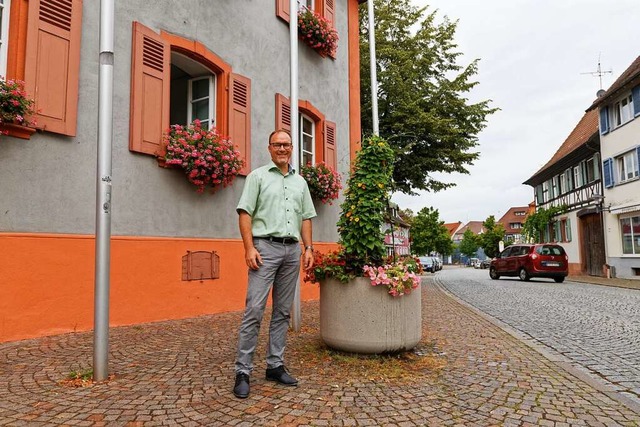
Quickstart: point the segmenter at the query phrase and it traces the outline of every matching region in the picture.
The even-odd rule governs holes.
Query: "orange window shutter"
[[[324,0],[323,9],[323,17],[326,19],[330,22],[331,26],[335,28],[335,0]]]
[[[245,176],[252,170],[250,165],[251,155],[251,80],[238,74],[231,73],[229,79],[229,111],[228,115],[229,119],[229,137],[241,154],[241,156],[245,163],[244,168],[239,172]]]
[[[337,163],[336,140],[336,123],[329,121],[325,121],[324,156],[324,160],[327,165],[333,169],[337,171]]]
[[[275,130],[284,129],[290,131],[291,129],[291,112],[290,103],[289,99],[284,96],[280,94],[276,94],[276,123]]]
[[[290,22],[290,15],[289,0],[276,0],[276,15],[282,19],[287,22]]]
[[[160,156],[164,155],[164,147],[162,143],[162,136],[169,126],[170,76],[170,52],[169,45],[164,42],[161,36],[138,22],[133,22],[132,64],[130,111],[130,140],[129,147],[131,151]]]
[[[72,136],[76,134],[81,33],[82,0],[30,0],[29,4],[25,58],[25,88],[35,101],[37,127],[52,132]]]

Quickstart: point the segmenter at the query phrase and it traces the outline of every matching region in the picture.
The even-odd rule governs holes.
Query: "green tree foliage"
[[[479,243],[488,257],[493,258],[499,253],[499,242],[504,239],[505,231],[503,225],[499,223],[496,223],[495,217],[491,215],[482,223],[485,230],[483,234],[479,235]]]
[[[413,253],[417,255],[427,255],[433,252],[437,252],[443,255],[450,255],[453,251],[453,245],[448,231],[444,225],[444,222],[440,220],[438,210],[430,207],[421,209],[414,218],[410,231],[412,240],[411,247]]]
[[[474,257],[479,247],[478,238],[468,227],[463,234],[463,238],[460,243],[459,248],[460,252],[468,257]]]
[[[547,209],[543,208],[538,208],[536,212],[528,215],[523,225],[522,232],[524,237],[528,240],[532,240],[536,242],[542,242],[542,236],[544,236],[544,232],[555,216],[559,215],[567,211],[567,205],[562,205],[560,206],[552,206]]]
[[[399,215],[401,219],[411,226],[415,217],[415,215],[411,209],[407,208],[405,209],[399,209]]]
[[[480,154],[471,150],[477,147],[477,136],[486,125],[486,117],[497,110],[489,107],[489,100],[473,103],[468,101],[468,92],[478,83],[472,80],[477,72],[477,59],[464,68],[456,63],[461,53],[456,51],[454,37],[457,23],[446,18],[439,24],[435,22],[435,12],[426,15],[425,9],[412,6],[410,0],[375,0],[375,18],[379,119],[380,135],[387,139],[396,152],[396,165],[393,176],[396,190],[412,195],[416,189],[438,191],[456,185],[436,179],[432,173],[469,173],[467,169]],[[363,133],[372,133],[370,62],[367,6],[365,2],[361,7],[360,31],[362,119]]]

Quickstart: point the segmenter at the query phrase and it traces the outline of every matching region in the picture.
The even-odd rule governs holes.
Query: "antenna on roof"
[[[601,63],[600,58],[601,54],[600,52],[598,59],[597,67],[597,71],[593,72],[589,72],[579,73],[582,74],[588,74],[594,76],[598,76],[599,78],[599,92],[603,90],[602,85],[602,77],[603,75],[608,73],[612,73],[611,69],[602,71],[601,67]]]

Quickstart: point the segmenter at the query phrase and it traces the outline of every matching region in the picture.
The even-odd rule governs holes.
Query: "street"
[[[640,401],[640,291],[566,281],[560,285],[549,279],[533,279],[529,282],[523,282],[516,278],[502,278],[498,280],[491,280],[487,269],[480,269],[451,267],[438,273],[436,279],[447,291],[474,307],[509,326],[567,358],[572,365],[584,370],[600,381],[604,381],[635,401]]]

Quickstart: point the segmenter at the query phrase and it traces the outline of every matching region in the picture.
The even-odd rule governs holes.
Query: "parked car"
[[[568,257],[562,246],[555,244],[545,243],[543,244],[522,244],[509,246],[502,251],[498,257],[491,261],[489,274],[492,279],[496,280],[503,276],[517,276],[523,281],[527,281],[533,277],[553,278],[558,283],[563,282],[568,273]]]
[[[433,259],[434,263],[434,272],[442,270],[442,261],[437,257],[430,257]]]
[[[492,259],[488,258],[486,259],[481,261],[480,266],[481,269],[484,269],[489,268],[491,263]]]
[[[467,267],[468,266],[474,267],[477,261],[479,261],[478,258],[470,258],[467,263]]]
[[[434,261],[432,257],[424,256],[418,258],[422,266],[424,272],[429,272],[433,273],[435,272],[434,265]]]
[[[474,259],[476,260],[472,263],[473,268],[477,269],[481,268],[481,263],[482,261],[478,259]]]

